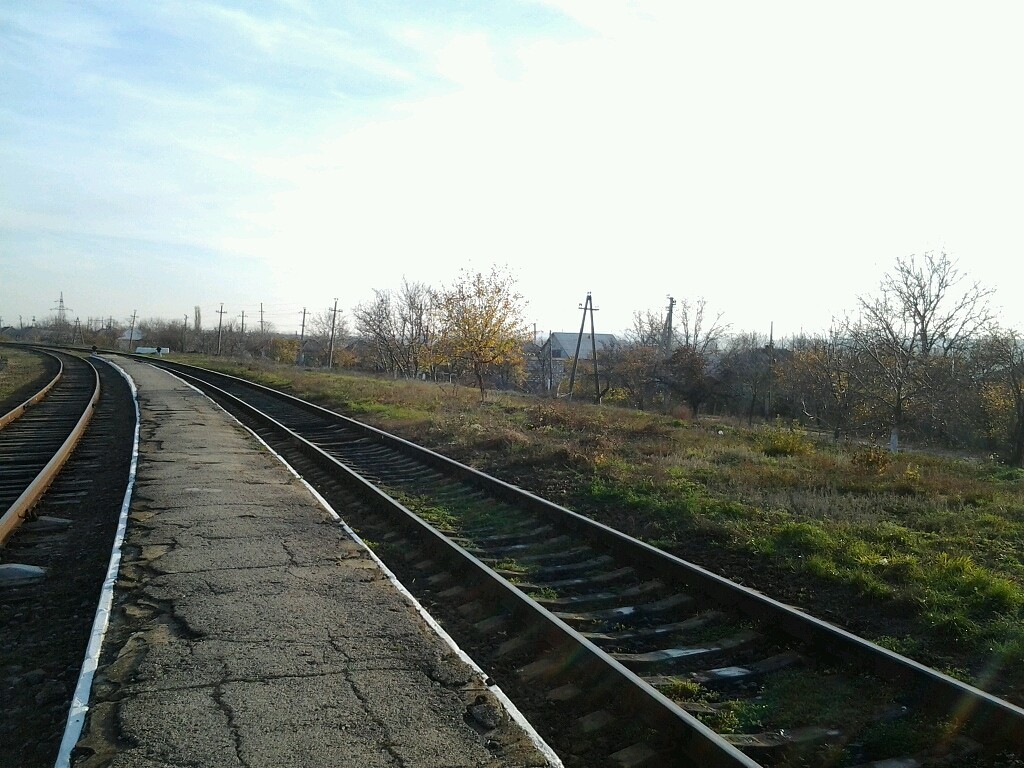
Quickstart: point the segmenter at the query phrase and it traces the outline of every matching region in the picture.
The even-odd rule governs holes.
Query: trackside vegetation
[[[9,347],[5,347],[0,352],[0,403],[5,403],[12,407],[20,404],[22,393],[26,398],[35,392],[28,391],[35,384],[42,385],[45,368],[39,356],[30,352]],[[7,410],[0,407],[0,416]]]
[[[249,362],[187,358],[188,362],[204,365],[283,389],[430,447],[573,509],[1015,702],[1024,704],[1024,472],[987,458],[907,449],[894,453],[870,443],[841,440],[778,421],[760,425],[722,419],[689,420],[615,407],[501,394],[482,404],[468,388],[459,390],[419,381],[398,381]]]

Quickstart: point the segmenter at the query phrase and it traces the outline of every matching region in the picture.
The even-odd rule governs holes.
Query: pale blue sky
[[[439,285],[453,281],[460,269],[510,265],[528,302],[527,319],[541,330],[575,330],[587,291],[594,295],[599,332],[627,328],[634,311],[663,310],[668,293],[681,300],[703,298],[737,330],[819,331],[874,289],[897,257],[945,249],[972,280],[994,287],[1005,325],[1024,328],[1024,310],[1015,293],[1024,282],[1024,117],[1020,105],[1024,19],[1019,3],[617,2],[603,1],[341,3],[288,0],[261,3],[197,2],[67,3],[0,0],[0,316],[5,324],[50,315],[61,291],[73,317],[185,317],[197,303],[210,323],[222,301],[227,317],[266,315],[280,330],[297,330],[302,308],[319,311],[337,299],[344,311],[406,278]]]

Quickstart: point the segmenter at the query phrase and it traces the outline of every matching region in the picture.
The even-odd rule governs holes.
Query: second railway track
[[[83,434],[100,396],[100,377],[95,367],[87,360],[59,352],[38,352],[55,358],[61,364],[58,373],[37,395],[3,416],[0,432],[0,466],[4,467],[0,479],[0,545],[7,539],[28,515],[53,480]]]
[[[295,398],[226,375],[160,361],[225,406],[291,462],[329,500],[343,499],[348,521],[512,697],[568,765],[849,766],[1016,765],[1024,743],[1024,710],[592,521],[430,451]],[[741,702],[761,713],[757,724],[736,721]]]
[[[46,360],[61,359],[64,373],[48,394],[0,432],[0,477],[8,499],[21,498],[30,481],[66,441],[87,407],[92,414],[86,429],[58,473],[53,471],[45,482],[45,493],[9,520],[17,524],[0,550],[0,571],[5,575],[0,584],[0,765],[24,768],[53,768],[83,663],[98,602],[111,559],[111,552],[126,491],[135,427],[132,393],[124,378],[108,364],[56,352]],[[102,388],[99,400],[92,406],[97,374]],[[77,381],[70,393],[63,387]]]

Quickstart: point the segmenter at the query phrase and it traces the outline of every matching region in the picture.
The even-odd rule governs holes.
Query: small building
[[[557,392],[560,384],[570,374],[567,365],[576,355],[579,344],[578,361],[591,361],[596,347],[599,363],[602,352],[608,352],[619,342],[613,334],[596,334],[572,332],[551,332],[547,340],[539,346],[533,345],[528,355],[527,376],[528,387],[531,391],[548,394]]]
[[[576,355],[577,344],[579,344],[579,350],[578,359],[583,360],[591,360],[594,347],[599,353],[612,347],[618,342],[614,334],[583,333],[581,338],[580,333],[566,332],[552,332],[547,340],[541,348],[542,354],[546,354],[552,359],[563,359],[571,358]]]

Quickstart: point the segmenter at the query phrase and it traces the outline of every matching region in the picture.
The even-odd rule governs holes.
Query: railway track
[[[348,522],[497,681],[569,765],[874,766],[881,768],[952,765],[1018,765],[1024,743],[1024,710],[611,529],[435,453],[295,398],[225,375],[161,361],[160,365],[192,382],[249,425],[330,501],[340,498]]]
[[[135,426],[131,389],[122,376],[107,364],[60,352],[38,350],[37,354],[49,354],[63,373],[47,394],[0,430],[0,483],[6,519],[15,524],[0,550],[0,707],[0,765],[24,768],[51,768],[55,763],[105,580],[127,486]],[[23,499],[32,482],[40,493],[33,502],[12,513],[11,500]],[[72,448],[68,438],[86,414],[91,418]],[[53,458],[62,448],[66,456],[58,472]],[[45,466],[47,478],[34,480]]]
[[[0,546],[32,514],[32,510],[57,475],[84,433],[100,396],[100,380],[98,371],[89,361],[60,352],[39,352],[57,359],[60,365],[57,375],[28,400],[0,417],[0,466],[4,467],[0,480]]]

